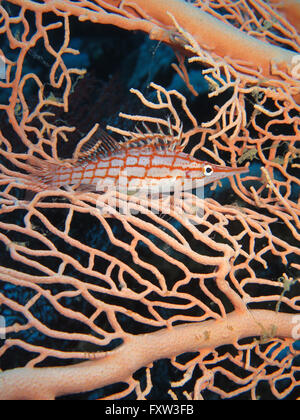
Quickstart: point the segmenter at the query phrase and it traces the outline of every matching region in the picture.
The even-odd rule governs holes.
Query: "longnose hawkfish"
[[[73,189],[84,191],[106,191],[111,188],[128,192],[143,191],[147,193],[173,191],[177,188],[189,190],[195,187],[194,181],[198,181],[204,185],[217,181],[223,178],[248,172],[248,167],[234,167],[222,166],[199,160],[183,152],[181,141],[171,136],[159,136],[150,138],[145,135],[144,141],[134,139],[122,142],[117,141],[102,130],[97,129],[97,139],[93,137],[85,142],[80,142],[75,151],[73,159],[68,161],[55,164],[35,157],[29,159],[32,169],[32,177],[31,190],[36,191],[72,186]]]

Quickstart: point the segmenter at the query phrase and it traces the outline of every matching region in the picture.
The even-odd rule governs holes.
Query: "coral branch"
[[[142,367],[150,365],[153,361],[165,358],[170,358],[186,352],[199,352],[227,344],[234,344],[242,338],[252,336],[260,336],[265,331],[276,331],[276,337],[291,338],[293,325],[292,320],[292,315],[278,313],[274,315],[273,311],[256,310],[247,312],[242,316],[234,313],[227,316],[226,320],[212,321],[182,325],[145,335],[132,336],[120,347],[103,358],[82,363],[74,366],[49,368],[22,368],[9,371],[0,376],[1,383],[0,394],[0,399],[51,399],[67,394],[74,394],[100,388],[115,382],[127,382],[133,373]]]

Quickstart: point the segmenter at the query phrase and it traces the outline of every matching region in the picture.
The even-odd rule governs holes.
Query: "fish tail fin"
[[[27,160],[27,165],[29,166],[28,171],[28,175],[30,178],[30,189],[39,192],[44,190],[49,189],[55,185],[53,185],[54,177],[55,173],[59,164],[47,161],[34,156],[30,156]]]

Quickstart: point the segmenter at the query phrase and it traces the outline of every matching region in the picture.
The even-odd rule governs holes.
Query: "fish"
[[[198,186],[204,186],[228,177],[245,173],[249,171],[248,166],[240,167],[223,166],[200,160],[184,152],[180,141],[171,136],[158,135],[150,138],[146,134],[144,139],[133,139],[122,142],[117,141],[103,130],[99,128],[93,138],[79,143],[73,155],[73,159],[56,163],[46,161],[34,156],[30,157],[28,161],[31,168],[31,190],[37,192],[52,189],[57,189],[70,186],[77,191],[91,191],[104,192],[112,188],[125,193],[131,194],[137,191],[149,194],[172,192],[178,188],[184,191],[191,190]]]

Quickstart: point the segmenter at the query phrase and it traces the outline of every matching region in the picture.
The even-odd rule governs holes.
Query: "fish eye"
[[[212,175],[213,171],[213,170],[212,166],[208,165],[205,165],[203,169],[204,174],[205,176],[209,176]]]

